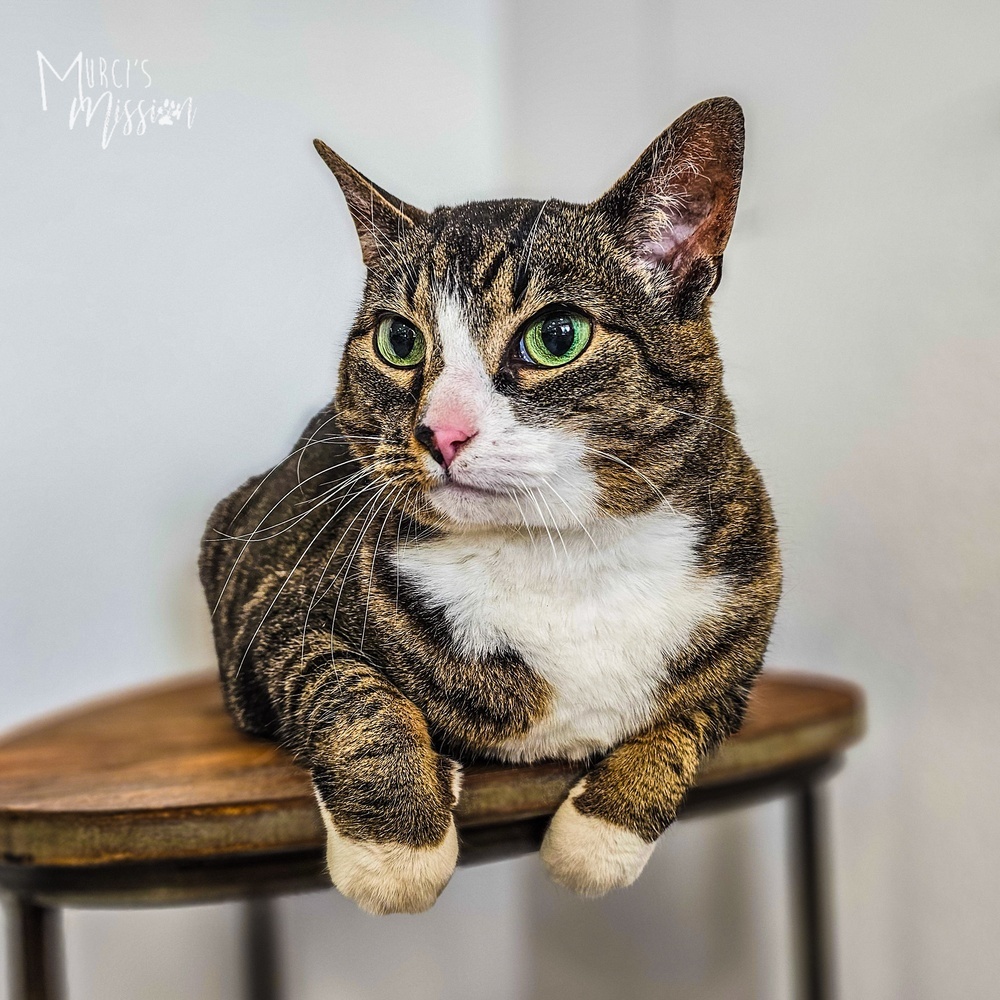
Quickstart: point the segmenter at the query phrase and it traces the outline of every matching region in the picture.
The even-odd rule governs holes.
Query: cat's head
[[[422,211],[386,193],[317,140],[316,147],[339,181],[358,231],[367,272],[364,298],[345,348],[335,403],[341,429],[382,490],[379,500],[448,525],[506,524],[579,529],[598,518],[640,513],[660,503],[675,473],[728,414],[721,387],[721,367],[708,320],[708,300],[717,285],[738,196],[743,150],[743,117],[737,102],[721,97],[695,106],[658,137],[611,190],[590,204],[510,199]]]

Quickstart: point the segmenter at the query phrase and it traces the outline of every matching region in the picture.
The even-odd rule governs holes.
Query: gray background
[[[283,454],[306,418],[332,394],[338,348],[361,289],[362,271],[349,219],[332,179],[309,145],[316,134],[393,192],[419,205],[514,194],[589,199],[609,185],[668,122],[696,100],[727,92],[744,103],[750,136],[742,200],[714,316],[744,439],[769,481],[781,524],[788,579],[770,662],[855,678],[869,691],[871,732],[831,787],[842,995],[863,1000],[995,997],[995,929],[1000,916],[997,785],[998,507],[1000,128],[1000,6],[993,2],[621,2],[442,0],[431,2],[176,3],[140,10],[135,4],[56,1],[1,7],[0,353],[3,725],[106,691],[210,664],[208,625],[193,566],[201,527],[214,500]],[[599,903],[582,903],[551,888],[535,858],[460,872],[430,915],[372,920],[330,891],[281,902],[291,997],[786,998],[790,993],[782,808],[770,805],[726,817],[682,823],[665,838],[639,885]],[[236,909],[219,905],[184,911],[70,913],[66,932],[73,998],[238,997]],[[196,121],[102,142],[96,127],[68,129],[69,86],[49,81],[49,112],[41,112],[36,49],[62,71],[75,55],[147,59],[155,97],[193,98]]]

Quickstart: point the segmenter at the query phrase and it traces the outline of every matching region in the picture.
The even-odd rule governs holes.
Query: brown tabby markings
[[[401,575],[392,557],[396,549],[442,538],[451,528],[428,504],[427,452],[412,435],[443,366],[435,325],[443,296],[459,296],[483,364],[519,422],[556,426],[586,439],[599,516],[625,518],[667,506],[700,524],[699,572],[725,581],[730,595],[721,613],[698,628],[687,649],[665,665],[654,723],[596,761],[572,808],[651,842],[671,823],[702,759],[741,724],[749,688],[761,664],[781,588],[774,519],[760,476],[739,444],[708,312],[736,205],[742,156],[742,117],[734,101],[716,98],[689,111],[654,143],[609,193],[591,205],[513,199],[422,211],[390,197],[318,141],[317,148],[341,184],[358,231],[368,272],[364,298],[345,348],[335,401],[312,420],[295,450],[266,476],[252,479],[215,508],[203,543],[201,564],[228,706],[241,727],[280,738],[306,765],[338,832],[354,840],[420,846],[441,844],[452,820],[454,764],[445,754],[491,756],[503,742],[525,735],[549,711],[554,692],[513,647],[473,656],[457,649],[443,607],[434,607]],[[593,338],[578,360],[553,370],[512,361],[509,347],[532,316],[556,304],[570,305],[593,320]],[[375,357],[372,332],[385,314],[402,315],[427,337],[427,360],[412,369],[392,368]],[[406,908],[405,904],[369,902],[371,908]]]

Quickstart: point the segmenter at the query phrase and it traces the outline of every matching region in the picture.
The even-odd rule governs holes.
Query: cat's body
[[[279,738],[310,768],[328,830],[331,875],[342,890],[373,911],[419,910],[431,904],[453,869],[457,847],[452,812],[460,782],[455,757],[590,759],[595,765],[555,816],[542,853],[555,879],[589,894],[633,881],[692,782],[700,760],[740,724],[750,683],[760,668],[781,584],[773,518],[760,478],[738,441],[706,310],[735,208],[742,137],[738,107],[722,99],[701,105],[679,121],[604,198],[590,206],[518,201],[482,203],[425,213],[393,200],[321,146],[347,197],[369,269],[365,298],[345,351],[336,401],[316,417],[291,455],[267,476],[252,480],[215,509],[203,547],[202,576],[211,607],[227,704],[242,727]]]
[[[660,688],[670,681],[668,664],[689,645],[695,630],[708,625],[724,608],[728,587],[718,579],[698,574],[696,550],[699,531],[694,519],[661,509],[630,522],[595,525],[589,536],[580,531],[540,538],[527,534],[507,540],[489,532],[444,539],[403,551],[395,557],[404,577],[430,605],[445,608],[453,635],[461,651],[496,650],[508,644],[550,686],[549,710],[526,731],[493,747],[494,755],[514,762],[548,758],[583,759],[605,751],[654,720]],[[539,609],[555,609],[556,615],[538,616]]]

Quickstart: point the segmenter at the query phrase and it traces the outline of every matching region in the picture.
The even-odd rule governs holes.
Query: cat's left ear
[[[722,257],[733,223],[741,179],[744,144],[743,112],[735,100],[724,97],[703,101],[680,117],[647,148],[633,167],[593,206],[608,214],[626,252],[636,265],[648,270],[658,285],[675,295],[682,315],[697,315],[704,300],[714,291],[721,276]]]
[[[427,213],[396,198],[364,176],[320,140],[316,138],[313,145],[335,176],[341,188],[357,230],[366,267],[373,268],[393,255],[391,249],[407,229],[420,223],[427,217]]]

